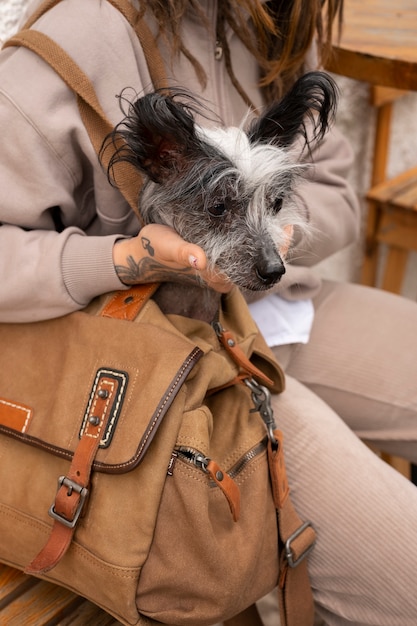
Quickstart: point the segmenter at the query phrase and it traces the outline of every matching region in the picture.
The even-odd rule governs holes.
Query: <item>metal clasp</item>
[[[82,486],[65,476],[60,476],[58,480],[58,492],[63,485],[68,488],[67,496],[70,496],[74,492],[80,496],[80,500],[78,504],[72,520],[67,519],[55,511],[54,502],[51,506],[48,512],[50,516],[64,525],[70,528],[74,528],[80,516],[89,492],[87,488]]]
[[[285,543],[285,553],[286,557],[289,567],[294,568],[305,559],[312,550],[315,544],[315,540],[297,559],[294,559],[293,552],[291,547],[291,543],[305,531],[309,527],[313,528],[311,522],[307,521],[300,526],[287,540]]]
[[[276,427],[271,401],[271,393],[266,387],[260,384],[253,378],[248,378],[243,380],[252,393],[252,399],[255,407],[250,412],[259,412],[265,424],[270,441],[274,450],[278,449],[278,442],[274,434]]]

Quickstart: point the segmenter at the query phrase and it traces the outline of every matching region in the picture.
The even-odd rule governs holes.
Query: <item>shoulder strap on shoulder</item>
[[[168,87],[164,65],[158,47],[150,29],[143,18],[146,9],[140,12],[135,9],[129,0],[107,0],[112,6],[120,12],[131,26],[137,35],[143,49],[148,68],[154,88],[156,89]],[[22,28],[22,30],[26,30],[32,27],[37,20],[48,11],[61,2],[61,0],[44,0],[35,12],[31,15]]]
[[[80,114],[96,153],[100,152],[105,137],[113,130],[113,126],[106,116],[98,100],[92,83],[81,69],[62,47],[45,34],[30,28],[43,14],[58,4],[62,0],[45,0],[26,23],[25,28],[4,43],[3,47],[18,46],[24,46],[37,54],[52,67],[76,95]],[[167,80],[162,59],[152,34],[143,17],[131,4],[128,0],[108,0],[115,8],[119,10],[135,31],[142,46],[154,88],[160,88],[167,87]],[[138,210],[137,200],[141,184],[141,178],[135,168],[128,163],[122,162],[114,165],[114,175],[118,186],[129,204],[138,216],[141,223],[143,222]],[[112,155],[112,150],[105,150],[101,156],[103,164],[106,168]]]
[[[65,51],[55,42],[45,34],[35,30],[23,30],[5,43],[3,47],[14,46],[24,46],[37,54],[50,65],[68,86],[75,92],[81,117],[88,133],[92,144],[97,154],[99,153],[106,136],[113,130],[113,126],[104,112],[98,100],[92,84],[86,75]],[[141,182],[141,178],[137,171],[128,163],[123,162],[115,165],[114,174],[118,187],[133,210],[138,214],[137,200]],[[104,150],[102,156],[103,166],[107,166],[111,156],[111,150]]]

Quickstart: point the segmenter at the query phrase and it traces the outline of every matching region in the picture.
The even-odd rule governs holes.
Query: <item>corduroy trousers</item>
[[[366,440],[384,451],[403,456],[417,464],[417,303],[377,290],[356,285],[325,282],[315,302],[315,320],[309,343],[274,348],[274,352],[287,372],[287,391],[273,399],[277,424],[284,431],[287,469],[293,501],[300,516],[313,522],[319,539],[309,559],[309,568],[318,615],[330,626],[417,626],[417,488],[373,453],[360,439]],[[271,600],[263,606],[263,615],[268,626],[277,625],[277,610]]]

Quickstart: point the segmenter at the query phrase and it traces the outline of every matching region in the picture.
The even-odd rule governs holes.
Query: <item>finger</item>
[[[197,245],[184,241],[178,233],[170,227],[164,225],[150,224],[143,228],[140,234],[143,240],[145,240],[155,259],[163,263],[174,264],[179,267],[191,267],[197,270],[204,270],[207,265],[207,260],[204,251]]]

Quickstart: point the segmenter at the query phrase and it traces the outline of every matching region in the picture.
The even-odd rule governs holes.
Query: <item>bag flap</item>
[[[104,386],[100,392],[106,397],[106,386],[113,391],[108,409],[110,416],[107,429],[103,434],[94,467],[99,471],[119,473],[130,470],[140,462],[168,410],[203,353],[189,340],[164,328],[158,328],[146,322],[138,323],[93,316],[82,311],[58,319],[28,324],[0,324],[0,368],[2,375],[0,382],[0,432],[12,436],[62,457],[70,459],[89,420],[94,418],[94,399],[98,384]],[[185,400],[177,403],[169,421],[174,429],[179,427]]]

